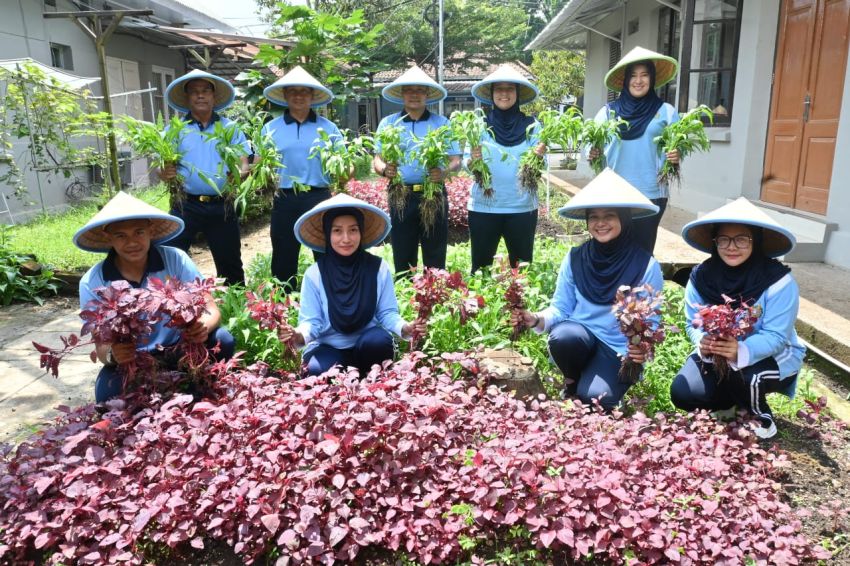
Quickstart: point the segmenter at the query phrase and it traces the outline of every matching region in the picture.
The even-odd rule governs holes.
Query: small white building
[[[850,84],[847,61],[850,26],[850,0],[571,0],[526,48],[532,50],[585,49],[587,57],[584,110],[589,117],[615,95],[604,88],[603,77],[622,55],[638,45],[675,57],[680,61],[679,78],[658,93],[682,112],[704,103],[715,110],[716,123],[710,130],[711,152],[691,156],[684,162],[682,188],[672,190],[671,203],[694,212],[707,211],[743,195],[765,209],[798,235],[799,246],[787,259],[793,261],[824,261],[850,269]]]

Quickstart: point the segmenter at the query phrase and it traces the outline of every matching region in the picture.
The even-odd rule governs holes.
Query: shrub
[[[27,261],[32,261],[32,257],[16,253],[9,248],[10,234],[10,229],[8,225],[0,225],[0,305],[5,306],[17,301],[43,303],[43,295],[57,293],[58,286],[51,270],[43,270],[33,275],[26,275],[22,273],[22,267]]]

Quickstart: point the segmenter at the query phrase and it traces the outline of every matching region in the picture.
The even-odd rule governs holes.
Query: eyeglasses
[[[714,241],[718,249],[727,249],[734,242],[736,249],[745,249],[750,247],[752,241],[751,237],[743,235],[738,235],[733,237],[725,236],[717,236]]]

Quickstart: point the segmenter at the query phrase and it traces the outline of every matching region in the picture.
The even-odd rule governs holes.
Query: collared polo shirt
[[[404,184],[418,184],[423,182],[429,172],[419,162],[410,159],[411,152],[420,144],[418,140],[428,132],[441,126],[449,123],[448,119],[438,114],[433,113],[426,109],[419,119],[415,120],[403,112],[392,114],[382,119],[378,127],[377,132],[387,125],[401,125],[403,129],[401,142],[405,157],[405,162],[399,165],[398,169]],[[453,142],[447,156],[458,156],[462,153],[457,142]],[[380,144],[377,144],[376,150],[379,154],[381,150]]]
[[[281,157],[284,167],[279,170],[279,187],[283,189],[292,189],[295,183],[315,187],[328,187],[330,183],[322,168],[321,160],[318,155],[311,158],[311,154],[321,143],[318,130],[322,129],[333,139],[340,139],[342,135],[335,124],[311,110],[306,120],[299,123],[286,109],[284,114],[268,122],[263,129],[263,133],[270,133]]]
[[[213,113],[212,118],[206,128],[190,115],[186,116],[187,125],[179,142],[179,151],[184,154],[178,166],[178,172],[184,179],[184,186],[187,193],[195,195],[219,195],[225,184],[227,173],[224,169],[221,158],[216,148],[216,142],[207,138],[205,134],[211,133],[215,127],[215,123],[220,121],[225,126],[230,124],[232,120],[222,117],[217,113]],[[237,128],[232,144],[241,145],[246,149],[246,157],[250,152],[250,146],[243,132]],[[212,187],[199,173],[199,171],[215,182],[216,188]]]
[[[167,246],[152,245],[149,252],[146,270],[140,282],[128,281],[135,288],[147,288],[150,278],[154,277],[164,280],[169,276],[184,282],[191,282],[202,276],[187,254],[179,249]],[[109,285],[112,281],[125,280],[115,264],[116,253],[111,249],[105,259],[92,267],[82,278],[79,285],[80,308],[84,310],[89,302],[98,298],[93,290]],[[158,345],[169,346],[177,342],[180,336],[179,330],[166,327],[167,318],[155,325],[149,338],[143,343],[137,344],[137,350],[154,351]]]

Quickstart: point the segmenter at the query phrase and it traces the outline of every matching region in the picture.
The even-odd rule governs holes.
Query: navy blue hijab
[[[486,122],[493,132],[495,140],[499,145],[506,147],[512,147],[520,144],[526,140],[528,127],[533,123],[534,119],[520,111],[520,87],[514,83],[517,96],[514,105],[506,110],[501,110],[496,106],[493,93],[494,85],[490,85],[493,107],[486,117]]]
[[[362,329],[373,319],[377,306],[377,274],[381,263],[381,259],[368,253],[361,246],[349,256],[343,256],[334,251],[331,245],[331,231],[333,220],[340,216],[350,215],[356,219],[362,239],[364,232],[364,215],[359,209],[352,207],[330,209],[323,215],[323,228],[326,244],[326,250],[317,261],[328,302],[328,312],[331,326],[339,332],[349,334]]]
[[[647,127],[663,104],[663,100],[658,96],[655,90],[656,76],[656,69],[653,61],[641,61],[626,65],[623,85],[619,98],[608,105],[610,109],[615,111],[617,116],[627,121],[628,125],[620,125],[621,140],[631,140],[639,138],[643,135]],[[648,93],[640,98],[636,98],[630,94],[628,85],[631,74],[636,65],[643,65],[647,67],[650,77],[650,87]]]
[[[724,294],[733,299],[731,306],[736,309],[743,302],[753,305],[769,287],[784,277],[791,270],[776,259],[765,256],[763,249],[763,231],[760,227],[748,226],[752,235],[752,253],[745,262],[735,267],[728,266],[719,255],[716,244],[712,248],[711,257],[693,269],[690,275],[690,281],[704,301],[712,305],[725,304]],[[713,229],[712,238],[716,237],[721,225],[717,224]]]
[[[642,283],[651,255],[637,244],[632,234],[632,218],[630,209],[616,209],[621,225],[621,234],[609,242],[601,243],[593,239],[570,251],[570,265],[577,289],[586,299],[595,304],[611,305],[615,301],[617,289],[623,285],[636,286]]]

